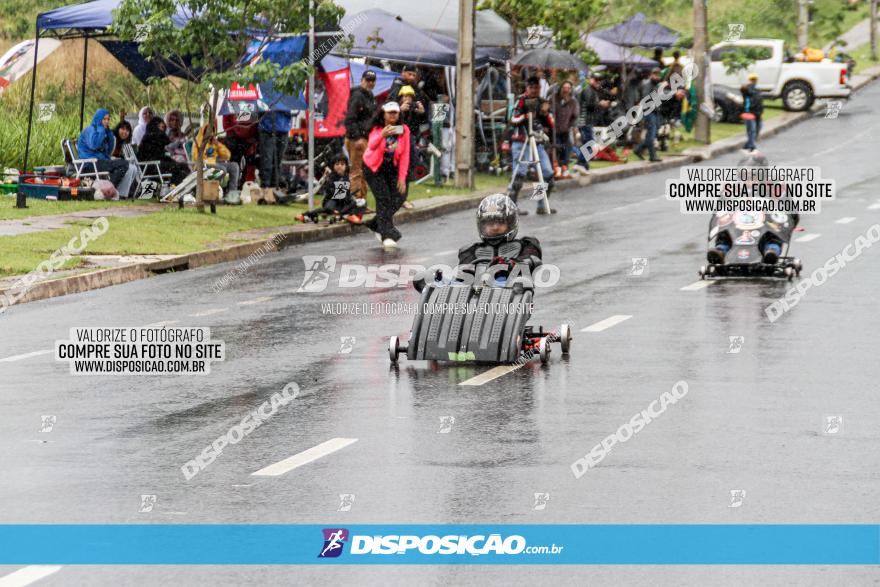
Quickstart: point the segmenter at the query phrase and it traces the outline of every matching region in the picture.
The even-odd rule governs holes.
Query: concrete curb
[[[34,284],[17,303],[23,303],[93,290],[129,282],[168,272],[184,270],[243,259],[266,247],[271,239],[267,238],[178,256],[165,260],[106,269]],[[708,147],[689,149],[678,156],[656,163],[629,163],[624,167],[605,168],[560,184],[556,188],[564,191],[686,165],[738,150],[745,144],[745,137],[730,137]],[[345,223],[304,230],[277,232],[267,229],[267,233],[272,237],[279,235],[273,248],[279,249],[302,243],[320,241],[361,232],[367,229]],[[400,224],[438,217],[449,213],[473,208],[484,196],[495,193],[498,189],[488,189],[455,200],[399,212],[394,219]],[[762,130],[762,137],[772,136],[808,118],[822,108],[816,104],[810,111],[784,116],[783,120],[769,120]],[[880,76],[880,66],[859,75],[865,78],[854,84],[853,94]],[[11,291],[15,288],[0,289],[0,295]]]

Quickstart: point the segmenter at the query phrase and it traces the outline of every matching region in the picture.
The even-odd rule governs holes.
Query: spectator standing
[[[579,99],[579,114],[577,123],[579,127],[580,138],[582,145],[594,140],[593,127],[600,123],[604,113],[609,108],[610,102],[604,98],[602,88],[603,74],[594,71],[590,76],[587,84],[581,92]],[[577,157],[579,162],[585,169],[589,169],[589,162],[579,148]]]
[[[90,125],[81,132],[77,141],[77,152],[80,159],[96,159],[96,167],[99,172],[107,172],[111,183],[115,186],[121,197],[128,197],[136,171],[136,166],[120,159],[112,159],[112,155],[115,145],[115,138],[109,127],[110,116],[108,110],[102,108],[97,110]]]
[[[554,143],[555,155],[554,177],[568,177],[568,163],[570,158],[572,145],[571,132],[578,118],[578,104],[572,94],[573,86],[570,81],[564,81],[559,87],[558,91],[553,95],[551,103],[551,111],[553,116],[555,139]]]
[[[373,93],[376,82],[376,72],[366,70],[361,77],[360,85],[350,93],[344,125],[346,126],[345,146],[350,162],[350,178],[352,193],[355,198],[366,198],[368,189],[363,172],[363,156],[366,149],[371,123],[376,111],[376,104]]]
[[[402,236],[393,223],[393,216],[402,205],[406,196],[406,179],[409,167],[410,147],[409,127],[399,123],[400,108],[398,102],[386,102],[376,115],[368,139],[368,146],[364,156],[365,176],[376,201],[376,214],[374,218],[363,224],[375,232],[378,239],[385,247],[395,247]]]
[[[513,127],[511,138],[511,155],[513,163],[513,176],[509,197],[516,202],[529,166],[535,163],[539,164],[543,178],[547,185],[547,196],[551,194],[554,183],[552,166],[543,144],[547,137],[546,133],[552,133],[554,123],[549,102],[540,98],[540,83],[538,77],[530,77],[527,81],[525,93],[519,96],[514,105],[513,113],[510,122]],[[532,127],[537,145],[538,161],[535,162],[529,150],[529,121],[531,117]],[[543,198],[538,200],[536,213],[541,214],[556,213],[555,209],[546,210]],[[519,163],[523,149],[527,149],[521,163]],[[527,211],[520,207],[519,214],[526,215]]]
[[[656,148],[655,143],[659,126],[660,114],[656,108],[644,117],[646,128],[645,136],[641,143],[635,148],[634,152],[639,159],[644,159],[642,152],[647,148],[650,155],[650,161],[655,162],[661,161],[656,154]],[[651,71],[649,78],[642,83],[641,87],[640,100],[650,95],[659,86],[661,70],[655,67]]]
[[[549,82],[546,77],[546,71],[542,68],[538,67],[535,72],[535,76],[539,79],[540,88],[539,93],[539,97],[544,100],[548,100],[551,94],[551,87]]]
[[[403,86],[417,87],[419,75],[416,66],[408,64],[404,65],[400,76],[393,81],[389,92],[387,100],[399,103],[399,92]]]
[[[291,127],[291,116],[290,111],[272,110],[263,114],[259,124],[260,184],[262,188],[277,188],[281,178],[281,161],[288,144],[288,138]]]
[[[407,197],[409,182],[415,179],[414,168],[420,161],[420,156],[417,147],[421,126],[427,122],[427,111],[424,101],[416,99],[416,91],[410,86],[403,86],[399,93],[401,115],[399,120],[410,129],[410,155],[409,170],[407,178]],[[413,205],[406,200],[402,207],[411,209]]]
[[[662,79],[665,81],[669,80],[672,74],[676,73],[682,75],[684,68],[680,61],[680,52],[676,50],[673,53],[673,61],[663,70],[663,74]]]
[[[762,124],[763,104],[763,99],[760,91],[757,87],[758,76],[755,72],[748,75],[748,83],[742,86],[741,91],[743,98],[743,114],[741,115],[746,127],[747,139],[744,149],[748,151],[755,151]]]

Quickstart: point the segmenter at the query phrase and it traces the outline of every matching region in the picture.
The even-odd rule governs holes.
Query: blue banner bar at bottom
[[[0,565],[24,564],[239,565],[332,564],[722,564],[880,565],[880,525],[328,525],[145,525],[0,525]]]

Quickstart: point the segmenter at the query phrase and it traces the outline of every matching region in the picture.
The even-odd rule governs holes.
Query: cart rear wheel
[[[399,344],[399,340],[398,336],[392,336],[389,341],[389,357],[392,363],[397,363],[399,355],[400,349]]]
[[[542,337],[539,342],[538,346],[539,352],[539,356],[542,363],[547,363],[549,359],[549,344],[546,337]]]

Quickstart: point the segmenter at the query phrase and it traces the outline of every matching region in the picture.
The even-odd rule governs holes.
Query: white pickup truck
[[[735,41],[722,42],[713,46],[710,53],[712,83],[736,87],[746,83],[748,74],[754,73],[758,74],[757,86],[765,96],[772,98],[781,97],[786,110],[799,111],[808,110],[816,98],[844,98],[850,95],[851,89],[848,84],[846,64],[833,62],[828,59],[818,62],[796,62],[786,57],[783,40],[773,39],[742,39]],[[742,48],[754,48],[760,50],[762,59],[758,59],[750,67],[728,75],[721,56],[727,52],[735,51]]]

